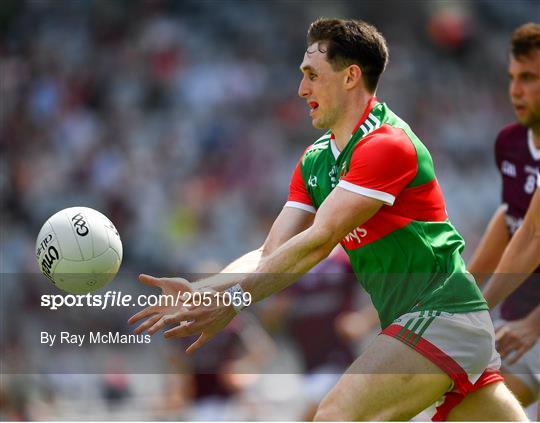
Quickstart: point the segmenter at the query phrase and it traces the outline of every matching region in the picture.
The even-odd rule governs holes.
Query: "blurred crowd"
[[[499,129],[514,118],[507,97],[507,54],[511,30],[525,21],[540,21],[540,10],[536,1],[413,1],[386,0],[381,2],[193,0],[172,1],[38,0],[34,1],[4,1],[0,6],[0,198],[2,206],[0,270],[2,274],[36,273],[34,240],[43,222],[56,211],[75,205],[92,207],[106,214],[118,228],[124,245],[123,272],[153,272],[168,274],[211,272],[245,252],[259,246],[287,197],[289,177],[303,149],[320,135],[311,127],[305,102],[296,95],[308,24],[319,16],[354,17],[374,23],[386,37],[390,48],[390,61],[376,96],[406,121],[431,150],[450,217],[467,241],[466,256],[471,253],[500,198],[492,145]],[[77,375],[47,376],[38,381],[31,374],[12,381],[2,375],[0,411],[13,408],[19,398],[28,398],[27,385],[41,392],[31,411],[25,404],[18,413],[4,414],[13,418],[80,418],[80,407],[70,415]],[[133,398],[151,385],[152,377],[95,375],[87,399],[128,405],[108,418],[167,418],[168,414],[134,414]],[[301,391],[292,373],[267,385],[268,375],[250,383],[267,394],[268,404],[292,399]],[[31,296],[34,282],[15,287],[2,283],[1,348],[6,348],[6,305]],[[264,418],[264,403],[252,404],[249,395],[236,403],[244,412],[220,412],[224,418]],[[265,418],[299,418],[301,413],[290,405]],[[162,375],[154,382],[176,386],[173,392],[192,383]],[[187,401],[184,390],[162,409]],[[65,414],[55,414],[51,397],[64,404]],[[277,350],[295,354],[286,336]],[[171,418],[195,418],[188,414],[171,413]],[[88,418],[102,418],[87,411]],[[247,383],[236,380],[234,387]]]

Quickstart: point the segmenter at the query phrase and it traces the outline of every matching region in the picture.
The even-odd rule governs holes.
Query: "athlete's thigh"
[[[506,386],[501,382],[496,382],[485,386],[467,395],[462,402],[450,411],[447,418],[448,421],[528,421],[527,416],[517,400]]]
[[[452,383],[451,378],[429,360],[408,346],[391,337],[380,334],[362,355],[357,359],[323,400],[315,418],[319,420],[408,420],[440,398],[450,387]]]
[[[505,381],[505,383],[510,390],[516,397],[521,404],[525,407],[531,404],[538,399],[535,393],[531,391],[530,387],[519,378],[520,377],[511,373],[506,373],[503,368],[503,374]]]

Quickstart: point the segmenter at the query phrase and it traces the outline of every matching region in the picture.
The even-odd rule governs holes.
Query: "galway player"
[[[519,123],[507,126],[498,135],[495,146],[496,161],[502,176],[502,205],[494,215],[479,246],[472,259],[469,268],[481,284],[490,273],[496,273],[484,293],[491,308],[503,300],[500,311],[504,323],[497,330],[498,348],[504,358],[503,367],[507,384],[523,404],[527,405],[538,399],[540,388],[540,280],[540,194],[537,186],[540,182],[538,174],[540,167],[540,25],[531,23],[520,27],[513,33],[509,70],[510,80],[509,93]],[[527,224],[514,239],[517,230],[523,223],[527,213]]]
[[[338,242],[346,249],[355,273],[370,296],[380,318],[383,331],[351,366],[321,403],[315,418],[319,420],[349,421],[354,420],[408,420],[447,394],[449,399],[438,410],[438,418],[477,420],[527,420],[522,408],[502,382],[497,370],[500,360],[494,348],[494,332],[485,301],[461,259],[463,240],[448,220],[442,194],[436,179],[430,154],[408,125],[374,96],[379,78],[386,65],[388,53],[385,40],[373,26],[361,21],[329,19],[319,19],[308,30],[308,45],[301,68],[303,76],[298,93],[307,102],[314,127],[330,129],[306,150],[297,166],[292,179],[289,200],[271,229],[255,272],[242,275],[220,275],[192,284],[182,279],[158,278],[142,275],[140,280],[170,293],[196,290],[226,294],[249,292],[254,301],[259,301],[293,283],[330,253]],[[164,327],[174,325],[164,335],[168,338],[202,334],[187,352],[193,352],[224,328],[242,307],[227,306],[216,298],[211,305],[178,309],[149,307],[132,316],[130,323],[146,319],[135,331],[154,333]]]

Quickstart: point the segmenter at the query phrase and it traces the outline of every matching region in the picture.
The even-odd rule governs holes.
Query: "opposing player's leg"
[[[393,420],[409,420],[441,397],[452,385],[452,379],[428,359],[408,346],[389,336],[381,334],[353,364],[323,400],[320,405],[315,417],[317,421]]]
[[[501,382],[496,382],[483,387],[469,394],[455,407],[448,413],[447,421],[528,421],[527,416],[517,400],[507,387]]]

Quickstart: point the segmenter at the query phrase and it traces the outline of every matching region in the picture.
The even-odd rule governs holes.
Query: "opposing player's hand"
[[[369,334],[373,327],[359,312],[346,312],[337,316],[334,323],[337,334],[346,342],[358,342],[368,334]]]
[[[502,357],[508,357],[508,364],[512,364],[516,362],[535,344],[539,337],[537,329],[533,323],[526,318],[510,322],[509,322],[500,327],[496,331],[496,341],[497,349]]]
[[[154,334],[164,327],[168,318],[173,317],[182,310],[177,300],[182,297],[182,294],[192,292],[193,288],[187,280],[180,278],[156,278],[152,276],[141,274],[138,280],[148,285],[161,288],[162,293],[157,306],[148,306],[131,317],[128,321],[129,324],[133,324],[143,319],[145,319],[133,332],[139,334],[146,331],[150,334]]]

